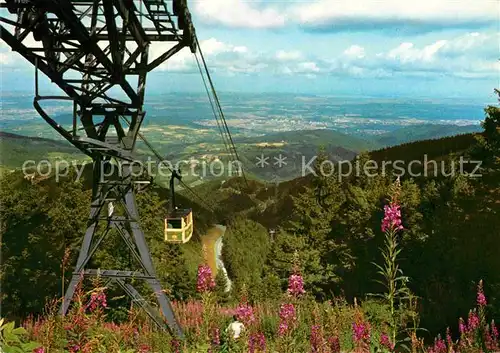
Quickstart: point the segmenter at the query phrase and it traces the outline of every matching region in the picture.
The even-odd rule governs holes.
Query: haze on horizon
[[[452,98],[477,99],[487,102],[494,101],[493,88],[498,87],[500,79],[498,2],[494,0],[427,0],[415,2],[361,0],[355,3],[348,0],[284,1],[243,0],[190,0],[189,4],[201,46],[218,91],[247,92],[282,92],[358,96]],[[161,66],[148,77],[147,94],[181,91],[202,92],[204,88],[193,55],[185,48]],[[3,94],[10,91],[33,91],[33,69],[30,64],[1,41],[0,45],[1,83]],[[154,44],[150,50],[153,57],[165,51],[167,44]],[[43,87],[53,89],[47,80],[42,80]]]

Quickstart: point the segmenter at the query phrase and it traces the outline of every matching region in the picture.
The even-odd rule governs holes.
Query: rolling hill
[[[403,127],[391,132],[386,133],[379,135],[374,139],[379,146],[393,146],[416,141],[421,140],[434,139],[462,134],[481,132],[481,127],[478,125],[466,125],[464,126],[450,125],[422,124],[423,125],[418,125]]]

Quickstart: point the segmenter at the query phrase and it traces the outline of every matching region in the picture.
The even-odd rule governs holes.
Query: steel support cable
[[[180,180],[180,184],[194,196],[209,210],[213,213],[217,213],[215,211],[215,207],[211,207],[214,205],[209,205],[209,203],[195,192],[192,188],[187,185],[184,181]],[[162,157],[147,140],[142,133],[138,132],[137,134],[155,156],[160,164],[161,164],[165,165],[170,172],[173,172],[173,170],[162,162],[164,161]],[[122,116],[122,117],[130,128],[130,123],[125,116]]]
[[[219,122],[219,118],[211,96],[201,67],[198,57],[195,52],[194,56],[196,60],[199,71],[209,100],[212,110],[214,116],[217,124],[218,129],[220,134],[226,151],[229,155],[231,159],[233,158],[232,153],[228,147],[229,143],[226,141],[226,137],[223,128],[221,127],[221,123]]]
[[[201,48],[199,41],[195,34],[195,39],[204,67],[210,86],[222,120],[226,131],[229,137],[230,142],[237,160],[241,163],[241,159],[240,159],[236,150],[235,145],[230,132],[221,107],[214,85],[203,54]],[[249,186],[246,176],[242,167],[242,174],[246,185]]]
[[[200,55],[202,59],[207,77],[208,80],[211,88],[212,94],[218,110],[220,118],[223,124],[223,126],[230,141],[230,144],[233,150],[231,153],[232,154],[234,153],[237,159],[239,160],[239,158],[237,154],[236,149],[226,122],[224,114],[221,107],[220,102],[216,93],[206,62],[200,47]],[[197,44],[198,46],[199,48],[199,44]]]
[[[219,121],[220,117],[220,113],[218,114],[214,106],[213,100],[217,97],[212,97],[208,88],[203,71],[201,67],[200,62],[198,58],[197,53],[194,54],[200,74],[207,94],[210,104],[211,104],[213,113],[223,142],[226,150],[229,156],[230,164],[234,161],[238,161],[238,158],[234,154],[230,147],[227,145],[230,145],[230,142],[226,142],[226,139],[229,139],[225,130],[221,127],[221,123]],[[241,185],[238,183],[238,190],[242,193]]]
[[[216,97],[212,98],[206,82],[198,57],[196,52],[194,55],[197,63],[200,74],[202,78],[205,89],[207,93],[208,98],[212,107],[213,113],[216,121],[226,150],[229,156],[230,164],[234,161],[238,161],[238,158],[234,154],[230,147],[227,146],[230,145],[230,142],[226,142],[226,139],[230,139],[225,131],[221,126],[221,123],[219,123],[220,115],[219,117],[214,107],[212,99],[214,101]],[[241,194],[242,190],[238,182],[238,188]]]
[[[196,60],[201,77],[203,81],[203,85],[205,86],[205,90],[207,93],[208,99],[210,102],[217,126],[221,135],[222,141],[223,142],[229,157],[230,162],[237,161],[239,160],[234,154],[230,147],[227,146],[230,145],[230,142],[226,142],[226,139],[230,139],[225,130],[221,127],[221,123],[219,123],[219,119],[223,120],[220,115],[220,110],[218,115],[215,109],[213,101],[211,100],[216,100],[216,97],[212,97],[208,88],[203,71],[200,64],[197,53],[195,53],[194,56]],[[241,194],[242,192],[241,187],[238,183],[238,188]]]

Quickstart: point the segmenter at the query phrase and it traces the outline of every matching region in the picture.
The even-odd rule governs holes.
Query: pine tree
[[[312,181],[312,187],[308,187],[296,197],[292,197],[294,210],[292,220],[277,233],[275,242],[272,247],[267,268],[279,278],[284,289],[293,263],[293,254],[297,252],[303,265],[301,269],[307,290],[318,297],[324,297],[329,293],[332,286],[340,281],[338,273],[343,265],[339,261],[331,259],[343,259],[345,254],[348,250],[342,238],[336,236],[331,227],[337,214],[345,201],[344,195],[341,184],[338,180],[335,164],[329,160],[324,150],[320,150],[314,164],[315,175]]]
[[[480,158],[485,166],[490,166],[500,164],[500,108],[496,106],[489,106],[485,108],[486,119],[481,124],[484,130],[483,135],[477,135],[476,137],[478,144],[473,150],[473,155]],[[500,91],[495,88],[495,92],[498,96],[500,101]]]
[[[217,298],[219,302],[224,304],[228,302],[229,302],[230,298],[231,298],[230,291],[227,291],[228,283],[227,279],[223,271],[219,270],[217,273],[215,280],[216,284],[215,293],[216,291]]]

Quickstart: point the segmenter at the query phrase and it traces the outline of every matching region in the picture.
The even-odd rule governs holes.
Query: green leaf
[[[15,323],[14,322],[10,322],[4,325],[4,332],[7,333],[11,333],[14,328]]]
[[[6,331],[4,334],[5,341],[9,343],[12,342],[20,343],[20,340],[18,336],[9,331]]]
[[[13,346],[4,346],[3,349],[5,353],[26,353],[22,348]]]
[[[38,344],[40,343],[35,342],[31,341],[33,342],[24,343],[21,345],[24,351],[29,352],[31,352],[42,345]]]
[[[22,327],[17,327],[19,328],[15,328],[12,332],[14,334],[19,335],[23,335],[27,334],[27,331]]]

